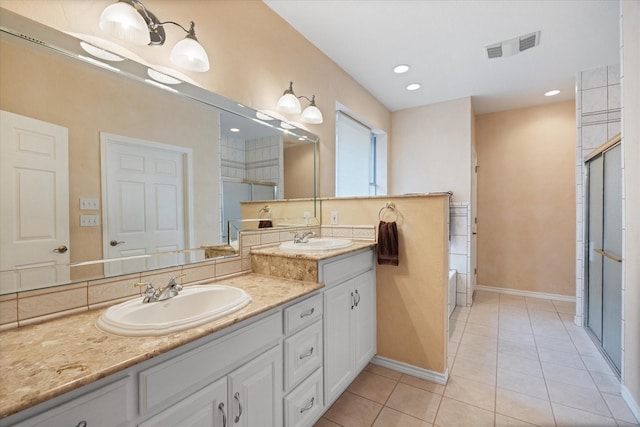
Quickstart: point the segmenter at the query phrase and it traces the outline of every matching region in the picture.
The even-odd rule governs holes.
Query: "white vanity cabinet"
[[[324,374],[325,402],[327,406],[333,403],[363,369],[376,353],[376,299],[375,288],[376,284],[373,260],[373,250],[367,250],[326,262],[321,265],[321,275],[326,287],[324,294],[324,333],[325,355]]]

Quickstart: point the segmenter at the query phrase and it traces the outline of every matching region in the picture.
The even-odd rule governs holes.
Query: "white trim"
[[[624,401],[625,401],[632,412],[636,419],[636,422],[640,422],[640,405],[636,402],[628,388],[623,384],[621,386],[621,394]]]
[[[520,296],[554,300],[575,303],[576,301],[576,297],[563,295],[539,292],[518,290],[514,289],[494,287],[482,285],[476,285],[476,290]]]
[[[399,372],[417,377],[429,381],[444,385],[447,384],[449,374],[447,369],[444,374],[428,370],[404,363],[379,356],[374,356],[370,363],[392,369]]]

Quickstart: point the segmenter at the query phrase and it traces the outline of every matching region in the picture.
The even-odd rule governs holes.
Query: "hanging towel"
[[[258,228],[269,228],[273,227],[273,224],[271,220],[260,220],[258,226]]]
[[[390,222],[380,221],[379,225],[377,249],[378,259],[378,264],[383,265],[392,265],[396,266],[399,265],[398,240],[398,231],[396,222]]]

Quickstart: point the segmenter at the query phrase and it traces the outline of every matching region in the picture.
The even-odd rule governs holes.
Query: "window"
[[[338,110],[336,120],[336,196],[340,197],[351,196],[370,196],[386,193],[386,139],[377,134],[369,127]]]

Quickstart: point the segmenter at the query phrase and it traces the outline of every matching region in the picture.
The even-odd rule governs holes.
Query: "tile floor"
[[[631,426],[639,424],[620,395],[620,384],[583,329],[573,324],[574,304],[563,302],[477,291],[473,307],[457,307],[451,318],[449,352],[450,377],[446,387],[370,364],[325,414],[315,427],[358,427],[497,426]]]

